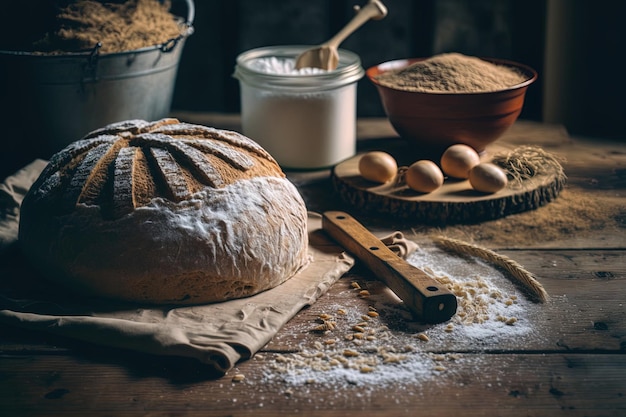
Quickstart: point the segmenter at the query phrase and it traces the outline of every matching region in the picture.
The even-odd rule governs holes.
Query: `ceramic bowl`
[[[482,59],[495,64],[512,67],[527,75],[527,79],[523,82],[506,89],[489,92],[465,93],[444,92],[436,93],[407,91],[383,86],[375,78],[384,72],[401,69],[426,58],[414,58],[390,61],[371,67],[366,71],[366,75],[377,88],[383,107],[390,122],[400,136],[411,141],[417,146],[432,149],[443,149],[455,143],[463,143],[471,146],[479,152],[483,151],[487,145],[497,140],[516,120],[521,113],[527,88],[537,79],[537,72],[528,66],[507,60],[487,58]]]

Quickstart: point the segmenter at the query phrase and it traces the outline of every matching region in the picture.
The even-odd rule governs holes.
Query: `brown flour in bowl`
[[[502,90],[521,83],[527,79],[526,75],[520,73],[513,68],[491,63],[478,58],[456,53],[447,53],[434,56],[428,59],[416,62],[403,69],[385,72],[377,76],[376,80],[383,86],[407,91],[422,92],[450,92],[454,93],[483,92]]]

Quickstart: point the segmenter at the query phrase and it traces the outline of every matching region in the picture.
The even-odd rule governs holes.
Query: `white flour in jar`
[[[354,63],[341,63],[336,70],[329,71],[313,68],[295,69],[295,59],[275,56],[262,56],[239,64],[235,75],[240,79],[243,134],[256,141],[268,151],[283,168],[308,169],[328,168],[356,154],[356,81],[363,73],[358,57],[353,57]]]
[[[279,75],[306,75],[326,73],[328,71],[318,68],[309,67],[298,69],[295,68],[296,60],[288,58],[265,57],[263,58],[255,59],[248,64],[250,68],[263,73]]]
[[[342,160],[354,155],[356,143],[355,109],[356,105],[354,86],[347,86],[339,89],[328,91],[300,93],[296,92],[276,92],[249,86],[247,90],[242,92],[242,99],[248,103],[249,107],[248,111],[242,114],[243,131],[245,135],[256,141],[272,155],[283,168],[320,168],[332,166]]]

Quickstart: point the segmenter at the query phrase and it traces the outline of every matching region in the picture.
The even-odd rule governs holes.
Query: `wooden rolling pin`
[[[417,267],[410,264],[390,250],[382,241],[372,234],[355,219],[346,213],[338,211],[328,211],[323,214],[322,226],[325,231],[344,248],[362,262],[402,300],[418,319],[428,323],[438,323],[447,321],[457,312],[457,299],[450,291]]]

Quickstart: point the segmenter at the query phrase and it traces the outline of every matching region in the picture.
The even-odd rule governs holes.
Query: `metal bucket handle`
[[[187,18],[185,24],[191,28],[195,17],[195,6],[193,0],[186,0],[187,8]]]
[[[195,17],[195,6],[193,0],[185,0],[187,7],[187,17],[184,23],[187,28],[186,33],[182,34],[175,38],[172,38],[160,45],[160,50],[165,53],[171,52],[177,45],[180,40],[192,34],[194,30],[193,27],[193,21]]]

